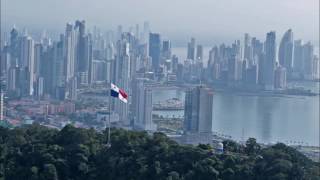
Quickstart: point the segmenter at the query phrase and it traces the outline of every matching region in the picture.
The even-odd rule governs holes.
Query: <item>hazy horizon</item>
[[[164,38],[170,39],[178,44],[182,44],[189,40],[190,37],[196,37],[198,41],[206,45],[220,43],[224,42],[229,43],[237,39],[242,39],[245,32],[264,41],[266,32],[273,30],[277,32],[278,42],[288,28],[293,29],[295,39],[302,39],[305,41],[310,41],[317,46],[319,45],[319,1],[315,0],[284,0],[280,1],[274,0],[263,1],[247,0],[242,1],[232,0],[221,1],[215,0],[192,0],[186,1],[178,0],[174,1],[166,0],[141,0],[137,1],[123,0],[112,0],[108,1],[98,0],[89,1],[81,0],[57,0],[53,1],[45,0],[30,0],[26,1],[16,0],[2,0],[2,9],[1,13],[2,23],[1,30],[8,31],[14,24],[20,29],[26,28],[30,31],[36,31],[40,32],[45,29],[53,33],[63,32],[65,27],[66,22],[72,22],[78,19],[82,19],[86,20],[87,26],[91,30],[95,25],[102,30],[116,29],[117,25],[123,25],[125,30],[138,23],[141,29],[144,21],[149,21],[151,25],[151,31],[156,32],[160,32]]]

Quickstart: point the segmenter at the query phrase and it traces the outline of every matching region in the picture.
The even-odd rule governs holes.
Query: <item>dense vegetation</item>
[[[10,130],[0,127],[0,179],[17,180],[88,180],[93,179],[98,180],[102,179],[117,180],[148,180],[153,179],[176,180],[183,179],[187,180],[240,179],[257,179],[261,180],[268,179],[319,179],[319,164],[312,162],[303,155],[295,150],[282,144],[262,149],[253,139],[249,139],[246,145],[242,146],[231,141],[224,142],[225,148],[228,152],[220,155],[211,154],[211,147],[207,145],[200,145],[196,147],[179,145],[161,133],[150,135],[144,132],[135,132],[116,129],[112,129],[112,147],[108,149],[105,145],[107,135],[99,133],[92,129],[79,129],[68,125],[60,131],[43,127],[39,125],[27,126]]]

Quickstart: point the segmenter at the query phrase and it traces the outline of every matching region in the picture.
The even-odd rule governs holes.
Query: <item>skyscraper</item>
[[[78,78],[79,84],[87,84],[91,82],[91,71],[90,71],[92,60],[92,43],[91,36],[86,34],[85,23],[85,21],[78,21],[80,20],[76,21],[74,29],[75,29],[76,37],[76,60],[75,62],[76,66],[76,70]]]
[[[187,59],[189,59],[194,60],[195,58],[195,45],[196,47],[195,42],[195,38],[191,38],[191,40],[188,44]]]
[[[149,44],[149,40],[150,26],[149,22],[145,21],[143,25],[143,36],[141,42],[145,44]]]
[[[17,78],[18,72],[17,74],[18,68],[19,67],[11,66],[8,71],[7,80],[7,90],[11,92],[16,91],[17,89],[18,83],[17,85],[18,80],[17,82],[18,78],[17,80],[18,76]]]
[[[313,73],[314,67],[313,69],[314,62],[313,64],[314,56],[314,49],[313,45],[309,42],[303,45],[303,60],[302,58],[303,64],[303,68],[304,70],[303,74],[305,79],[312,80],[313,78]]]
[[[133,89],[135,96],[136,97],[132,97],[133,104],[132,104],[134,111],[134,127],[141,130],[152,131],[156,131],[157,129],[156,125],[153,123],[152,118],[152,109],[153,105],[152,96],[152,89],[146,86],[146,84],[147,80],[142,78],[140,79],[135,79],[134,83],[133,84]]]
[[[1,90],[0,95],[0,121],[4,120],[4,94]]]
[[[291,72],[293,65],[293,45],[294,47],[293,40],[293,33],[291,29],[289,29],[289,30],[285,32],[284,36],[283,36],[281,41],[280,44],[278,56],[279,62],[281,66],[286,68],[287,70],[287,71]]]
[[[122,39],[117,41],[117,48],[115,64],[115,70],[112,78],[114,83],[118,86],[126,91],[130,97],[131,92],[130,87],[130,79],[131,81],[130,72],[130,51],[129,47],[130,47],[128,42],[127,39]],[[123,103],[119,101],[113,101],[114,107],[115,112],[119,115],[119,119],[123,124],[124,125],[130,125],[130,120],[128,116],[129,109],[129,105],[127,103]]]
[[[20,51],[19,46],[20,48],[19,41],[19,35],[18,31],[14,26],[10,33],[10,54],[13,62],[14,61],[16,63],[18,62]]]
[[[171,41],[169,40],[165,40],[164,42],[163,40],[162,53],[163,60],[166,60],[171,58]]]
[[[54,56],[53,59],[54,63],[53,68],[53,85],[56,89],[56,87],[61,87],[65,86],[65,77],[64,66],[63,49],[63,40],[60,41],[53,44],[54,52],[53,51]]]
[[[316,80],[320,80],[320,61],[318,56],[314,55],[313,62],[313,79]]]
[[[282,89],[286,88],[286,68],[279,66],[278,66],[275,71],[275,88],[278,89]]]
[[[160,65],[161,45],[160,34],[154,33],[150,33],[149,36],[149,55],[152,59],[152,67],[154,71],[157,71],[159,69]]]
[[[212,115],[213,107],[213,93],[211,89],[199,86],[192,89],[187,90],[185,98],[184,125],[184,134],[182,139],[183,143],[190,144],[196,144],[200,143],[207,144],[212,144],[212,123],[213,113]]]
[[[249,34],[247,33],[245,33],[244,44],[244,61],[246,61],[246,64],[250,64],[251,65],[252,63],[253,57],[253,53],[252,42],[251,44],[252,40]]]
[[[75,76],[75,68],[76,42],[76,38],[75,33],[73,29],[73,25],[68,23],[66,26],[66,31],[65,33],[63,45],[64,45],[63,51],[64,51],[63,55],[65,60],[65,65],[63,66],[67,69],[65,69],[66,82],[69,82],[71,78]]]
[[[36,80],[39,76],[40,75],[41,61],[42,56],[43,48],[41,43],[36,43],[34,49],[35,49],[34,51],[35,55],[34,62],[34,70],[35,78]]]
[[[264,69],[264,76],[263,74],[265,89],[270,90],[272,90],[274,87],[274,73],[276,62],[276,34],[274,31],[270,31],[272,32],[267,33],[265,45],[265,55],[264,64],[265,62]]]
[[[34,43],[33,39],[29,36],[24,36],[21,38],[21,42],[20,47],[21,47],[20,56],[19,67],[21,68],[22,72],[21,78],[20,81],[21,84],[20,85],[22,91],[22,95],[33,95],[34,90],[33,86],[34,80]]]
[[[190,89],[186,92],[185,101],[185,105],[184,118],[185,116],[184,125],[184,129],[186,133],[211,133],[212,131],[212,120],[213,114],[212,116],[213,100],[213,93],[211,89],[201,86],[199,86],[192,89]]]
[[[68,84],[67,90],[68,88],[67,97],[67,98],[74,101],[77,100],[77,77],[72,77]]]
[[[297,76],[300,76],[303,72],[303,48],[302,41],[300,40],[295,40],[294,43],[294,53],[293,66],[293,70],[296,75],[297,73]]]
[[[203,58],[203,46],[201,45],[197,45],[196,58],[197,60],[202,62]]]

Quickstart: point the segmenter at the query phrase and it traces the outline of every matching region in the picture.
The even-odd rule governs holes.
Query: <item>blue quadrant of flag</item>
[[[111,94],[109,94],[113,97],[118,97],[119,93],[113,90],[111,90]]]

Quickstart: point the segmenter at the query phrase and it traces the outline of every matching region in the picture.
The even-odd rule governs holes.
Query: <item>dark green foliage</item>
[[[224,141],[225,153],[221,155],[212,155],[212,149],[209,145],[189,146],[182,146],[171,140],[161,133],[156,133],[151,136],[144,132],[136,132],[117,129],[112,130],[112,147],[107,149],[105,145],[107,138],[107,133],[99,133],[92,129],[79,129],[69,125],[59,131],[43,127],[39,124],[10,130],[0,127],[0,180],[19,180],[23,179],[30,180],[142,180],[158,179],[169,180],[189,180],[240,179],[252,180],[283,179],[319,179],[319,164],[313,162],[292,148],[281,144],[266,148],[261,148],[254,139],[249,139],[245,146],[229,141]]]

